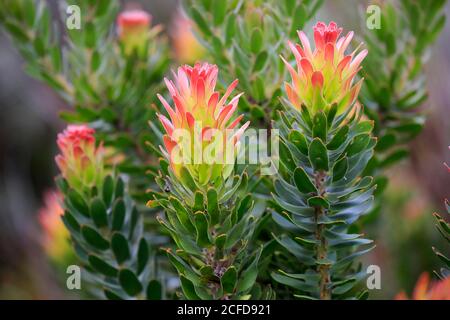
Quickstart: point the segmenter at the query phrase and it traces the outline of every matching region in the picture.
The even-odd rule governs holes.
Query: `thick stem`
[[[315,209],[316,231],[315,235],[318,242],[317,248],[316,259],[323,261],[327,259],[327,253],[328,246],[327,241],[324,234],[325,225],[317,223],[321,217],[326,214],[322,207],[316,207]],[[331,300],[331,290],[330,283],[331,281],[329,271],[329,265],[325,264],[319,264],[316,269],[320,276],[320,300]],[[318,195],[324,195],[325,191],[325,180],[326,174],[323,172],[317,172],[315,178],[315,183],[318,191]]]

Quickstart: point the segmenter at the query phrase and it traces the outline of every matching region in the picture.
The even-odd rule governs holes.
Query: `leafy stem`
[[[331,300],[331,295],[330,282],[329,265],[322,262],[326,261],[328,252],[328,245],[326,237],[324,236],[325,226],[324,224],[319,224],[321,216],[326,215],[324,208],[320,206],[315,206],[315,216],[316,230],[315,235],[317,242],[317,248],[316,259],[320,262],[317,267],[317,271],[320,276],[320,299],[325,300]],[[325,193],[325,180],[327,175],[324,171],[320,171],[315,174],[315,185],[318,191],[318,196],[323,196]]]

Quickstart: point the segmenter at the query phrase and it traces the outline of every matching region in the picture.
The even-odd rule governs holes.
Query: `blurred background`
[[[58,209],[51,207],[55,196],[52,192],[54,186],[56,143],[56,135],[64,126],[57,113],[67,108],[63,101],[50,89],[26,75],[23,70],[23,61],[2,29],[0,36],[0,299],[65,299],[78,297],[65,288],[64,273],[51,258],[57,248],[50,248],[45,238],[50,222],[42,220],[40,212]],[[446,174],[443,162],[450,163],[450,89],[450,26],[448,22],[444,31],[432,50],[426,70],[430,97],[423,107],[428,116],[424,130],[411,145],[412,157],[393,168],[388,174],[391,180],[381,216],[368,230],[368,237],[375,240],[377,247],[366,259],[366,263],[380,265],[382,275],[382,288],[371,292],[371,298],[392,299],[400,291],[411,292],[420,274],[425,270],[430,273],[441,265],[431,249],[432,246],[443,247],[441,237],[434,227],[433,212],[445,212],[444,199],[450,196],[450,175]],[[345,28],[357,31],[361,25],[361,15],[367,6],[366,1],[335,0],[326,2],[317,18],[327,21],[330,17]],[[175,28],[177,0],[148,0],[144,1],[122,1],[124,6],[142,5],[153,17],[153,22],[164,24],[164,30],[172,35]],[[173,50],[179,54],[191,52],[197,56],[201,51],[188,30],[184,30],[180,41],[174,41],[171,35]],[[191,51],[180,50],[180,42],[190,47]],[[57,0],[51,0],[51,4],[56,7]],[[450,15],[450,5],[445,10]],[[73,257],[63,257],[69,262]],[[189,57],[181,59],[187,61]]]

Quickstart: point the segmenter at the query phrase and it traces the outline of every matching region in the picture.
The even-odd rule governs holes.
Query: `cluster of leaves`
[[[151,28],[144,52],[126,53],[116,34],[115,20],[119,10],[119,3],[115,1],[99,0],[58,1],[60,22],[56,24],[46,1],[36,0],[4,0],[0,5],[1,22],[12,37],[18,49],[26,62],[26,71],[35,78],[47,84],[57,92],[74,109],[61,114],[62,118],[69,123],[86,123],[97,130],[98,138],[104,141],[105,146],[111,147],[113,155],[125,154],[125,159],[118,167],[121,172],[134,173],[138,176],[145,177],[144,172],[152,168],[145,164],[151,157],[144,147],[144,141],[151,139],[147,129],[147,121],[154,119],[155,111],[150,106],[157,92],[162,90],[161,82],[169,64],[166,42],[158,35],[160,28]],[[71,19],[72,12],[66,11],[73,4],[80,8],[80,29],[72,28],[65,23],[75,23]]]
[[[127,194],[123,180],[119,177],[115,178],[109,175],[99,185],[91,188],[85,187],[83,191],[72,189],[64,178],[59,177],[57,181],[59,189],[64,196],[64,209],[63,222],[70,232],[75,250],[89,277],[84,277],[92,286],[92,292],[97,295],[101,289],[107,299],[131,299],[136,298],[161,299],[163,293],[162,284],[158,281],[155,267],[150,265],[150,256],[153,254],[143,233],[143,221],[142,216],[137,210],[134,202]]]
[[[351,264],[354,259],[369,251],[371,247],[357,251],[357,247],[370,245],[373,241],[362,238],[362,234],[352,233],[349,228],[357,219],[371,208],[373,201],[372,177],[361,175],[371,157],[377,140],[372,137],[373,122],[361,120],[362,110],[356,106],[348,109],[345,113],[336,116],[337,105],[334,105],[323,111],[311,115],[306,107],[299,110],[289,106],[285,112],[280,113],[280,120],[277,126],[280,130],[280,172],[275,184],[276,193],[273,195],[275,203],[273,218],[285,231],[282,236],[274,235],[279,244],[297,259],[295,264],[279,266],[282,269],[272,275],[276,281],[296,289],[296,297],[317,299],[344,298],[349,296],[349,292],[365,274]],[[367,295],[360,294],[361,299]]]
[[[427,100],[427,94],[424,69],[430,46],[434,43],[444,26],[446,18],[443,10],[446,0],[438,0],[434,1],[420,0],[411,1],[403,0],[399,1],[386,1],[381,4],[381,13],[380,26],[371,30],[364,25],[366,45],[370,53],[363,62],[362,75],[365,79],[360,99],[364,106],[367,116],[375,121],[374,133],[379,139],[375,149],[376,153],[368,167],[368,173],[373,174],[379,173],[408,156],[409,151],[405,144],[411,141],[422,129],[425,118],[419,107]],[[378,174],[375,179],[378,186],[377,192],[381,194],[387,183],[387,178]]]
[[[444,238],[450,245],[450,223],[448,222],[437,213],[433,213],[437,223],[436,228],[441,234]],[[437,256],[437,257],[441,259],[445,265],[440,271],[434,273],[441,279],[445,278],[450,277],[450,258],[445,255],[435,248],[433,246],[433,250]],[[450,204],[447,198],[445,201],[445,206],[448,214],[450,214]],[[450,168],[446,165],[446,166],[450,173]]]
[[[197,25],[200,41],[207,49],[214,62],[221,66],[224,83],[229,83],[235,79],[239,78],[238,90],[245,92],[245,96],[241,97],[239,107],[242,112],[246,112],[251,119],[254,126],[260,125],[265,128],[269,127],[275,110],[279,108],[278,98],[282,93],[281,88],[285,78],[285,67],[278,55],[285,54],[287,49],[287,40],[295,38],[297,30],[302,29],[307,21],[313,17],[322,4],[324,0],[285,0],[281,1],[275,0],[266,1],[256,0],[245,1],[241,0],[226,1],[218,0],[211,0],[196,1],[190,0],[185,2],[186,11]]]
[[[214,186],[200,186],[184,166],[181,170],[181,181],[174,176],[166,160],[161,160],[161,174],[155,178],[163,192],[151,191],[151,195],[154,199],[149,202],[149,206],[158,205],[165,209],[165,215],[158,217],[161,224],[171,236],[177,247],[177,251],[167,250],[168,257],[177,270],[180,277],[184,298],[191,299],[237,299],[260,298],[267,299],[271,297],[271,290],[267,291],[263,294],[260,287],[254,287],[258,272],[258,264],[261,251],[252,247],[252,240],[255,227],[255,217],[251,214],[254,203],[252,196],[248,191],[248,177],[246,173],[238,174],[218,183]]]

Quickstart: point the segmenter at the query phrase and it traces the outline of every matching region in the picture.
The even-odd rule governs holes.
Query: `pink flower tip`
[[[142,10],[128,10],[120,13],[117,20],[118,22],[119,27],[144,26],[149,26],[151,22],[151,15],[146,12]]]

